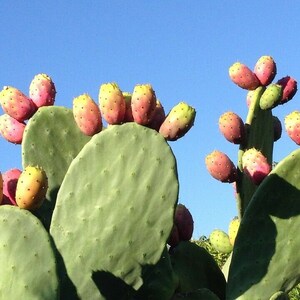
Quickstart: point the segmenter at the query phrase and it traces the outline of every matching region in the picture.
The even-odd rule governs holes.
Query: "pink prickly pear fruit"
[[[285,122],[285,128],[289,137],[298,145],[300,145],[300,111],[293,111],[285,117],[284,124]]]
[[[86,135],[91,136],[101,131],[102,129],[102,122],[101,113],[99,107],[93,99],[87,94],[83,94],[74,98],[73,103],[73,115],[76,123],[81,131]]]
[[[194,223],[193,218],[189,210],[182,204],[178,204],[175,211],[175,217],[174,222],[178,230],[179,238],[182,241],[187,241],[191,239],[192,237],[193,232],[194,228]]]
[[[243,142],[245,135],[245,127],[243,121],[238,115],[233,112],[226,112],[220,116],[219,121],[219,128],[224,137],[230,142],[236,144],[240,144]]]
[[[261,84],[265,86],[270,84],[273,80],[275,77],[277,73],[277,69],[276,64],[274,60],[271,56],[261,56],[256,63],[254,69],[254,73],[259,80]]]
[[[266,157],[264,156],[262,152],[253,147],[254,148],[247,149],[244,153],[242,157],[242,166],[243,170],[246,175],[255,185],[259,185],[263,180],[270,172],[272,167],[271,166],[268,162]]]
[[[29,95],[32,100],[36,106],[38,108],[44,106],[49,106],[53,105],[55,101],[56,91],[55,85],[50,76],[46,74],[43,73],[35,75],[30,84],[29,89]]]
[[[148,125],[150,122],[156,107],[156,96],[155,92],[150,84],[136,84],[133,91],[131,100],[132,114],[135,122],[142,125]]]
[[[216,150],[215,150],[209,154],[205,157],[205,163],[208,171],[212,177],[222,182],[226,182],[231,183],[236,181],[237,179],[237,170],[234,164],[230,158],[225,154],[220,151]]]
[[[283,104],[287,102],[293,98],[297,91],[297,81],[293,78],[289,76],[286,76],[277,81],[277,84],[281,85],[283,90],[281,99],[280,104]]]
[[[156,106],[152,117],[150,122],[147,126],[159,132],[160,127],[164,121],[166,117],[164,109],[160,101],[158,99],[156,102]]]
[[[119,87],[116,83],[105,83],[100,86],[99,95],[99,99],[100,111],[102,116],[106,122],[110,125],[120,124],[123,122],[125,114],[126,106],[125,100],[122,92]]]
[[[173,107],[161,125],[159,129],[159,133],[163,135],[165,139],[171,141],[175,141],[180,138],[184,136],[190,129],[193,126],[196,114],[196,110],[185,102],[181,102]]]
[[[2,174],[3,180],[3,199],[2,204],[15,205],[17,205],[15,196],[16,192],[16,188],[18,180],[22,172],[22,171],[17,168],[13,168],[13,169],[8,170]]]
[[[20,122],[9,115],[8,114],[4,114],[0,116],[0,134],[8,141],[15,144],[20,144],[22,143],[23,135],[26,125],[24,122]]]
[[[281,100],[282,96],[282,86],[278,84],[270,84],[265,90],[261,96],[259,100],[259,105],[262,110],[266,110],[271,109],[277,106]]]
[[[229,75],[231,79],[235,84],[244,89],[249,90],[253,90],[257,88],[257,87],[261,85],[259,80],[253,72],[245,65],[239,62],[237,62],[230,66],[229,71]]]
[[[45,172],[42,168],[38,167],[31,166],[27,166],[22,172],[18,180],[16,190],[16,199],[17,205],[21,208],[31,210],[35,210],[41,206],[45,198],[46,193],[48,188],[48,180]]]
[[[123,97],[124,95],[126,109],[125,110],[125,114],[123,122],[134,122],[134,119],[132,114],[131,101],[132,94],[127,92],[123,92]]]
[[[1,172],[0,173],[0,205],[2,203],[3,199],[3,180]]]
[[[3,109],[5,113],[12,117],[20,122],[22,122],[28,119],[35,113],[36,109],[36,108],[32,100],[29,98],[19,90],[16,88],[9,86],[5,86],[0,93],[0,102]]]
[[[282,132],[282,126],[281,122],[278,117],[274,116],[273,115],[273,120],[274,136],[274,142],[275,142],[281,138]]]
[[[169,237],[167,242],[170,247],[175,247],[180,243],[179,232],[177,227],[174,223]]]
[[[228,232],[229,240],[231,245],[234,246],[235,241],[238,231],[240,224],[240,220],[237,216],[230,221],[228,228]]]

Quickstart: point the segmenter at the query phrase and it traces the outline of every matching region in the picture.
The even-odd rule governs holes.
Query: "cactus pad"
[[[178,183],[176,161],[171,149],[162,136],[155,131],[135,123],[127,123],[122,125],[113,125],[91,139],[73,161],[68,170],[58,193],[56,206],[53,215],[50,231],[58,250],[63,258],[67,274],[77,290],[78,296],[82,299],[104,299],[91,278],[93,272],[105,271],[123,280],[137,290],[142,284],[142,266],[156,264],[160,258],[165,246],[173,224],[173,218],[178,196]],[[65,299],[68,297],[68,288],[63,286]]]
[[[0,254],[0,262],[1,266],[0,271],[0,299],[7,299],[38,300],[42,299],[47,300],[59,299],[59,288],[58,279],[56,271],[56,262],[49,235],[43,227],[40,221],[28,211],[15,206],[5,205],[0,207],[0,245],[1,249]]]

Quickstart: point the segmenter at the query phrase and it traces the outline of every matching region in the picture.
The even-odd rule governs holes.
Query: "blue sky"
[[[197,110],[195,125],[185,137],[170,144],[177,159],[180,184],[180,201],[189,208],[194,218],[195,225],[194,238],[208,234],[216,227],[227,231],[229,220],[236,215],[236,206],[231,185],[217,182],[207,173],[204,161],[206,155],[216,149],[223,151],[236,163],[238,146],[230,144],[221,136],[218,127],[218,118],[223,112],[231,110],[237,113],[245,120],[247,109],[245,102],[246,92],[233,84],[228,77],[228,67],[238,60],[253,68],[258,58],[263,55],[271,55],[277,63],[277,75],[275,80],[288,75],[300,80],[299,56],[300,40],[300,20],[298,15],[300,4],[295,1],[286,1],[279,6],[272,1],[119,1],[29,1],[2,1],[0,22],[1,42],[1,53],[0,86],[11,85],[27,93],[32,78],[39,73],[46,73],[52,77],[57,89],[56,105],[62,105],[71,108],[73,98],[83,93],[88,93],[97,101],[99,86],[103,83],[116,81],[122,90],[131,92],[136,83],[151,83],[167,112],[180,101],[185,101]],[[8,168],[21,167],[21,148],[0,138],[0,171],[5,172]],[[283,131],[282,139],[275,144],[274,160],[280,160],[297,147]],[[299,96],[297,93],[293,100],[287,104],[274,109],[274,114],[282,121],[289,112],[300,108]]]

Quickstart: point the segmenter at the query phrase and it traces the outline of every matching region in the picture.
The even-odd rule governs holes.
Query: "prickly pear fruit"
[[[230,158],[224,153],[221,152],[221,151],[215,150],[205,157],[205,163],[208,171],[211,175],[213,177],[218,180],[222,182],[226,182],[231,183],[236,181],[237,177],[237,170],[234,164]]]
[[[214,249],[222,253],[230,253],[233,249],[233,247],[229,240],[229,237],[227,233],[219,229],[216,229],[212,231],[209,237],[209,240]]]
[[[0,173],[0,205],[2,203],[3,197],[3,178],[1,172]]]
[[[30,84],[29,89],[29,95],[32,100],[36,106],[38,108],[44,106],[49,106],[53,105],[55,101],[56,91],[55,85],[50,76],[46,75],[48,74],[41,73],[34,76],[34,77]]]
[[[116,83],[105,83],[100,86],[99,95],[99,100],[100,110],[101,114],[104,119],[109,125],[120,124],[123,122],[125,114],[126,106],[125,100],[122,92],[119,87]]]
[[[269,173],[271,170],[271,166],[268,162],[266,157],[263,154],[263,153],[253,147],[245,151],[242,157],[242,167],[244,172],[255,185],[259,185],[262,181]]]
[[[17,205],[21,208],[30,210],[34,210],[40,207],[44,201],[48,186],[48,180],[45,172],[42,168],[31,166],[27,166],[22,172],[18,180],[16,190],[16,199]]]
[[[284,121],[285,123],[285,128],[289,137],[298,145],[300,145],[300,111],[294,111],[292,112],[286,116]]]
[[[4,114],[0,116],[0,134],[8,141],[12,143],[18,144],[22,144],[23,135],[26,125],[24,122],[20,122],[15,119],[9,115],[8,114]]]
[[[0,102],[3,109],[5,113],[12,117],[20,122],[22,122],[28,119],[33,115],[36,110],[36,108],[32,100],[29,98],[19,90],[16,88],[9,86],[4,86],[1,92],[0,93]]]
[[[261,84],[265,86],[270,84],[276,76],[277,70],[276,64],[274,60],[271,56],[261,56],[256,63],[254,69],[254,74],[256,75],[259,80]]]
[[[195,109],[184,102],[180,102],[180,103],[173,107],[165,119],[160,127],[159,132],[161,134],[166,138],[164,139],[171,141],[175,141],[180,138],[184,136],[190,129],[193,126],[196,114]]]
[[[273,119],[274,135],[274,142],[280,139],[282,134],[282,126],[281,122],[278,117],[274,116],[273,115]]]
[[[102,124],[101,113],[99,108],[95,101],[87,94],[83,94],[73,99],[73,115],[76,123],[82,132],[87,135],[91,136],[101,131],[102,129]]]
[[[229,240],[232,246],[234,246],[234,243],[237,235],[238,229],[240,225],[240,219],[237,217],[236,217],[232,219],[229,224],[228,231]]]
[[[297,91],[297,81],[293,78],[289,76],[286,76],[277,81],[277,84],[281,85],[283,90],[282,95],[282,100],[281,98],[280,104],[283,104],[287,102],[293,98]]]
[[[282,98],[282,86],[278,84],[270,84],[263,93],[259,101],[260,108],[263,110],[271,109],[277,106],[280,102]]]
[[[123,92],[123,94],[125,101],[125,105],[126,109],[125,110],[125,114],[123,122],[132,122],[134,121],[132,113],[131,102],[131,100],[132,94],[127,92]]]
[[[135,122],[141,125],[148,125],[151,119],[156,107],[156,96],[155,92],[150,84],[136,84],[133,91],[131,100],[132,114]]]
[[[158,99],[156,102],[156,106],[152,117],[149,124],[147,125],[148,127],[153,129],[157,131],[159,131],[160,127],[164,121],[166,116],[165,117],[165,112],[163,107],[160,101]]]
[[[182,204],[178,204],[175,211],[175,218],[174,222],[178,229],[179,237],[179,239],[183,241],[187,241],[191,239],[192,237],[194,227],[194,223],[193,218],[189,210]]]
[[[8,170],[2,174],[3,182],[3,199],[2,204],[17,205],[16,202],[15,196],[16,192],[16,188],[18,180],[21,174],[21,170],[17,169],[18,168],[15,168]]]
[[[179,234],[178,229],[175,223],[174,224],[171,231],[170,235],[167,242],[170,247],[176,247],[180,242]]]
[[[239,62],[237,62],[230,66],[229,71],[229,75],[232,81],[240,87],[244,89],[250,90],[254,90],[255,89],[259,86],[261,85],[259,80],[253,72],[245,65]]]
[[[221,132],[228,141],[235,144],[240,144],[244,140],[245,134],[245,129],[243,121],[238,115],[233,112],[226,112],[220,116],[219,121],[219,128]]]

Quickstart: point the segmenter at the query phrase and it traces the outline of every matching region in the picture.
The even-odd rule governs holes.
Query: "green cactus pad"
[[[55,203],[57,193],[66,172],[71,162],[82,148],[91,138],[84,135],[79,129],[74,120],[72,110],[64,107],[54,106],[47,106],[39,109],[29,121],[26,127],[22,144],[22,160],[23,168],[29,165],[35,166],[37,165],[43,168],[47,174],[49,187],[46,196],[46,200],[36,214],[44,224],[46,228],[50,228],[50,222]]]
[[[39,220],[28,211],[15,206],[4,205],[0,207],[0,245],[1,249],[0,254],[0,298],[3,299],[41,300],[39,299],[48,300],[59,299],[59,283],[56,271],[57,266],[55,257],[52,246],[50,241],[50,237]]]
[[[174,295],[171,299],[172,300],[185,300],[183,299],[190,300],[221,300],[215,294],[208,289],[204,288],[200,289],[198,289],[198,290],[186,293],[179,293]]]
[[[225,294],[226,284],[225,277],[212,256],[203,248],[189,241],[187,242],[180,242],[179,245],[172,249],[171,256],[171,261],[175,272],[179,278],[179,285],[178,292],[184,293],[192,291],[202,288],[207,288],[213,292],[221,299],[225,299]]]
[[[137,290],[142,284],[142,266],[156,264],[161,256],[173,225],[173,218],[178,196],[178,183],[176,161],[171,149],[162,136],[154,130],[141,126],[135,123],[128,123],[121,125],[114,125],[92,138],[73,161],[68,170],[59,191],[50,230],[56,245],[64,261],[67,274],[77,291],[78,295],[81,299],[104,299],[91,278],[92,272],[103,271],[109,272]],[[67,284],[64,288],[64,299],[68,299],[68,289]],[[63,285],[68,281],[63,279]]]
[[[292,153],[279,163],[262,183],[254,195],[243,217],[236,240],[228,277],[228,300],[233,299],[269,299],[276,291],[289,292],[300,280],[300,257],[299,253],[300,245],[299,233],[300,221],[300,148]]]

